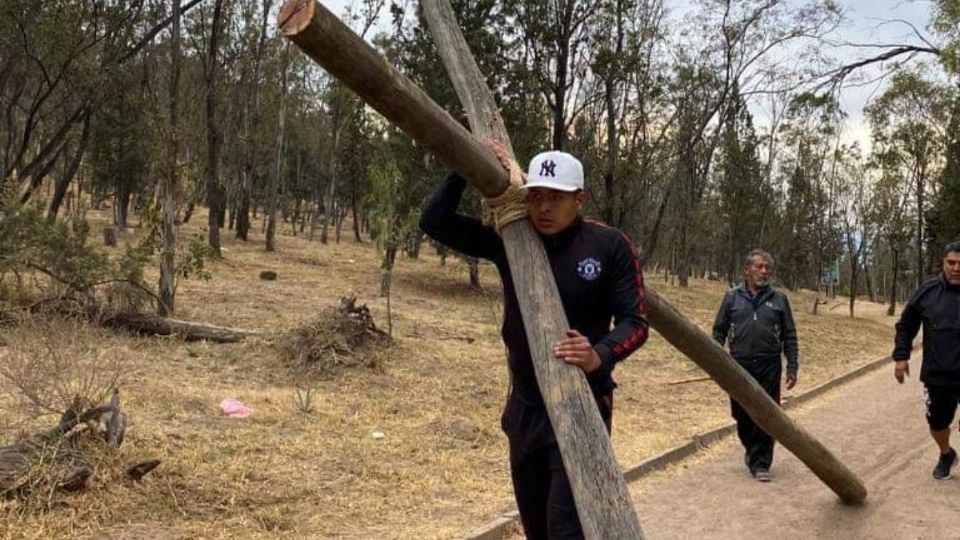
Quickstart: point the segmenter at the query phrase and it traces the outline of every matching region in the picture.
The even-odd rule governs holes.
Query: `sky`
[[[876,43],[899,44],[923,44],[908,23],[912,25],[924,35],[930,37],[927,27],[931,10],[930,0],[834,0],[845,14],[844,22],[831,38],[839,43],[844,42],[862,44]],[[864,122],[863,109],[870,99],[882,93],[887,80],[878,80],[867,84],[851,85],[843,89],[839,96],[841,106],[848,115],[843,136],[847,142],[858,141],[864,149],[869,148],[869,126]],[[847,63],[878,54],[879,49],[847,46],[834,48],[830,53],[838,62]],[[342,15],[347,7],[355,3],[359,4],[359,0],[328,0],[321,2],[337,15]],[[672,11],[682,11],[691,4],[691,0],[665,0],[665,5]],[[877,70],[862,72],[863,80],[874,79]],[[388,22],[385,13],[381,18],[381,28]],[[791,3],[799,3],[799,0],[786,0]]]
[[[922,45],[922,41],[916,37],[912,28],[900,20],[909,22],[929,40],[931,36],[926,28],[931,14],[930,2],[922,0],[838,0],[838,4],[842,7],[846,14],[846,21],[839,35],[848,41],[860,43],[889,43]],[[841,106],[850,115],[847,121],[847,137],[852,140],[857,140],[868,146],[869,136],[868,127],[864,121],[862,111],[871,98],[882,93],[887,81],[881,81],[857,87],[849,87],[843,90],[840,97]],[[835,54],[837,58],[854,60],[877,54],[878,49],[847,48],[838,50]]]

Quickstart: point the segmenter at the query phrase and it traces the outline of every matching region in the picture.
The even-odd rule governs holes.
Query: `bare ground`
[[[77,348],[74,354],[108,354],[121,358],[132,372],[121,389],[133,421],[123,451],[127,460],[158,456],[165,462],[140,485],[117,484],[101,477],[89,492],[61,499],[49,513],[24,513],[14,504],[0,505],[0,538],[339,538],[343,539],[452,538],[468,531],[512,506],[505,443],[497,422],[508,382],[499,330],[501,305],[497,278],[491,265],[482,265],[483,291],[468,288],[466,266],[453,258],[442,268],[428,247],[421,260],[400,259],[395,276],[392,322],[396,345],[384,352],[377,369],[355,368],[317,382],[313,413],[303,414],[294,406],[294,390],[304,382],[283,365],[269,339],[229,345],[181,342],[171,338],[139,338],[90,330],[74,341],[95,345]],[[380,327],[387,327],[386,301],[378,297],[380,277],[378,256],[369,242],[322,245],[282,230],[277,254],[264,253],[257,225],[250,243],[226,240],[225,260],[212,264],[213,281],[184,281],[178,291],[178,318],[279,333],[307,322],[350,290],[369,304]],[[646,346],[617,369],[618,391],[613,441],[619,459],[626,467],[729,420],[725,396],[712,382],[666,384],[703,374],[654,333]],[[796,393],[889,352],[892,332],[880,306],[860,302],[859,318],[851,319],[840,299],[811,315],[812,294],[801,292],[791,294],[798,321],[801,346],[801,377]],[[725,287],[719,283],[696,281],[684,291],[650,275],[648,282],[707,330]],[[231,419],[219,415],[217,404],[225,397],[236,397],[256,410],[250,419]],[[0,410],[4,439],[17,429],[15,412]],[[278,281],[260,281],[260,270],[278,271]],[[206,217],[196,214],[187,232]]]
[[[956,479],[940,482],[930,476],[939,454],[926,429],[922,387],[914,378],[901,386],[894,381],[891,368],[884,368],[807,405],[794,416],[864,480],[870,494],[864,506],[847,507],[796,458],[778,446],[771,485],[754,482],[742,465],[742,452],[734,436],[699,460],[683,464],[631,487],[638,512],[648,538],[663,540],[711,537],[718,539],[801,538],[895,540],[960,538],[960,515],[956,511],[956,500],[960,493],[960,485]]]

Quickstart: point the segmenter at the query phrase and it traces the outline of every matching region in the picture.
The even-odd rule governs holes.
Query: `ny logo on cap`
[[[543,162],[542,161],[540,170],[539,175],[543,177],[547,176],[552,177],[556,177],[556,171],[555,173],[556,163],[551,160],[547,160]]]

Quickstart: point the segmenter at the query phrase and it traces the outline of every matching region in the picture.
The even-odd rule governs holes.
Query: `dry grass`
[[[295,400],[298,377],[281,361],[276,347],[265,340],[224,346],[98,333],[99,350],[115,351],[136,373],[124,385],[124,409],[132,415],[123,458],[161,458],[164,464],[138,485],[100,480],[96,489],[62,499],[62,507],[45,513],[20,513],[8,506],[0,508],[0,538],[205,538],[258,539],[262,538],[419,539],[456,537],[508,508],[512,502],[504,438],[499,429],[499,415],[508,383],[500,334],[499,285],[492,265],[481,266],[485,293],[469,290],[466,266],[452,259],[442,268],[429,250],[422,260],[399,260],[393,291],[393,345],[375,370],[355,366],[317,382],[312,414],[299,413]],[[266,254],[256,233],[249,244],[227,240],[225,259],[212,265],[213,280],[182,283],[178,292],[178,317],[246,329],[285,332],[315,319],[349,291],[369,305],[378,324],[386,322],[385,301],[378,298],[380,274],[377,256],[370,244],[323,245],[290,236],[284,226],[277,253]],[[711,381],[672,386],[665,383],[700,374],[700,370],[654,334],[646,346],[617,369],[618,390],[614,423],[614,444],[621,463],[631,464],[728,420],[728,402]],[[791,294],[800,329],[802,377],[797,392],[888,352],[892,333],[887,323],[845,317],[846,307],[808,315],[812,295]],[[706,329],[724,291],[718,283],[697,282],[683,291],[650,279],[656,288]],[[236,397],[256,411],[245,420],[222,417],[216,406],[225,397]],[[277,281],[260,281],[262,270],[277,271]],[[206,222],[198,214],[190,226]]]

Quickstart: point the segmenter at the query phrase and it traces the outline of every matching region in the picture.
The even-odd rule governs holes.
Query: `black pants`
[[[511,396],[504,414],[504,427],[510,439],[510,453],[511,473],[515,495],[525,535],[530,540],[580,540],[583,535],[572,492],[563,464],[561,455],[544,410],[524,403]],[[612,418],[612,394],[599,398],[598,405],[609,434]]]
[[[736,401],[731,398],[731,406],[732,416],[736,420],[738,436],[746,452],[745,460],[748,468],[753,472],[760,470],[769,470],[772,465],[774,449],[774,440],[756,424],[746,411]],[[780,403],[781,379],[782,370],[780,357],[749,360],[738,360],[739,364],[746,369],[749,373],[777,403]]]

